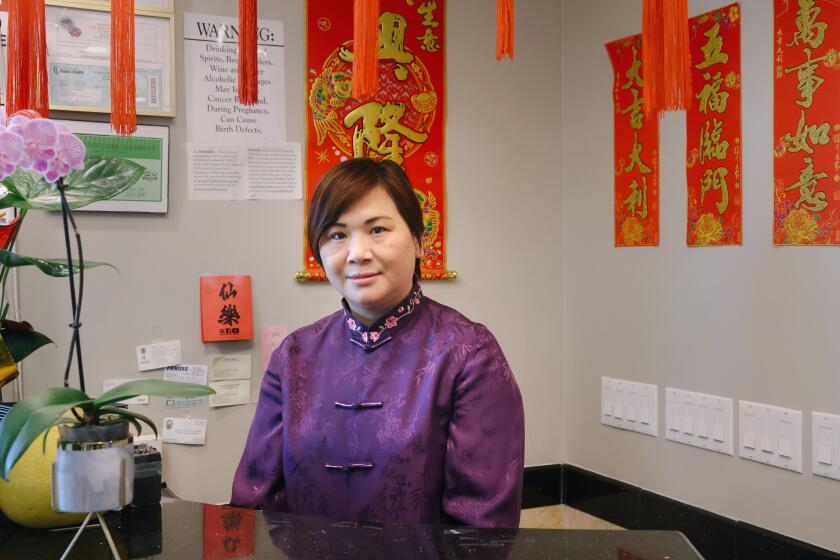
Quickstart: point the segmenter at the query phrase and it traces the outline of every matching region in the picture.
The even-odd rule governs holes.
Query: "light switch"
[[[812,471],[814,475],[840,480],[840,416],[816,411],[812,413]]]
[[[725,413],[724,409],[720,408],[715,408],[713,411],[714,422],[713,423],[713,439],[718,442],[724,442],[725,438],[725,434],[724,417]]]
[[[613,416],[613,390],[609,387],[603,388],[604,398],[604,414],[608,416]]]
[[[802,411],[745,401],[739,401],[739,410],[741,429],[741,441],[740,454],[742,458],[800,473],[802,472]]]
[[[818,462],[827,465],[832,465],[832,429],[827,426],[819,426],[816,428],[818,432],[817,443],[818,454],[817,458]]]
[[[666,413],[668,420],[667,440],[707,450],[730,455],[734,454],[733,421],[733,400],[723,397],[671,388],[666,388]]]
[[[689,434],[694,434],[694,405],[691,403],[683,403],[682,408],[682,432]]]
[[[774,438],[774,424],[772,416],[770,416],[770,409],[765,409],[762,413],[759,422],[760,428],[759,437],[761,451],[769,453],[775,453]]]
[[[629,389],[626,394],[626,419],[631,422],[636,422],[637,393],[634,389]]]
[[[778,454],[789,459],[793,457],[792,452],[792,428],[789,421],[780,421],[779,432]]]
[[[756,449],[756,418],[754,414],[748,413],[742,417],[742,442],[744,447],[751,449]]]
[[[601,421],[604,425],[657,437],[658,431],[658,415],[657,411],[658,403],[658,386],[621,379],[602,377],[602,400]]]
[[[645,425],[650,425],[650,409],[646,404],[642,404],[640,412],[640,422]]]
[[[667,430],[673,432],[678,432],[679,430],[680,401],[678,399],[678,395],[677,391],[670,389],[666,389],[666,408]]]
[[[702,438],[709,438],[709,427],[708,420],[709,410],[708,406],[702,405],[698,407],[698,414],[697,435]]]

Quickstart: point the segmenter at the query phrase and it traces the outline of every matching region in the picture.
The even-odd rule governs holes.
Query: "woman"
[[[231,505],[363,521],[451,523],[479,526],[517,527],[519,522],[524,452],[524,419],[520,392],[502,352],[490,331],[453,310],[424,297],[417,282],[423,225],[421,212],[411,185],[401,168],[392,162],[358,158],[338,164],[324,175],[311,199],[306,236],[315,258],[324,268],[331,284],[343,297],[343,309],[289,335],[273,353],[264,377],[255,416],[233,484]]]

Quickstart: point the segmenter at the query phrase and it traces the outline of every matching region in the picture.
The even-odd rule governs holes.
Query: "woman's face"
[[[321,259],[330,283],[338,290],[347,301],[352,312],[368,326],[407,296],[411,288],[415,261],[421,255],[420,247],[393,201],[383,187],[377,187],[349,208],[327,231],[319,246]]]

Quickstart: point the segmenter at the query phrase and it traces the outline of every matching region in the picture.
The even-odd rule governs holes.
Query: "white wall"
[[[495,62],[495,5],[481,0],[452,0],[448,3],[447,138],[449,266],[460,274],[456,283],[424,283],[427,294],[488,325],[498,338],[523,390],[526,408],[526,460],[529,465],[560,462],[563,437],[556,414],[560,390],[561,310],[560,242],[560,4],[552,0],[531,1],[517,15],[516,64]],[[229,0],[177,0],[176,55],[178,62],[178,118],[140,121],[171,123],[170,211],[166,216],[78,213],[87,258],[115,263],[120,274],[102,268],[88,273],[84,304],[82,338],[89,389],[98,394],[103,378],[136,376],[135,345],[158,339],[180,338],[185,361],[204,364],[213,353],[252,351],[254,358],[254,397],[260,381],[258,343],[201,344],[199,328],[198,275],[252,273],[256,326],[281,323],[295,329],[339,308],[339,298],[328,285],[299,285],[290,279],[302,262],[303,211],[301,202],[197,202],[187,200],[185,154],[186,125],[181,41],[184,11],[234,15],[236,3]],[[221,409],[185,409],[194,416],[210,419],[206,447],[167,446],[166,475],[171,488],[186,499],[225,502],[254,409],[251,405]],[[69,301],[67,283],[25,269],[21,274],[21,315],[58,342],[58,348],[44,348],[25,363],[25,391],[27,395],[61,383],[69,335]],[[285,21],[288,139],[304,141],[304,1],[260,2],[261,17]],[[59,216],[30,212],[17,246],[21,254],[49,257],[64,255]],[[150,407],[136,407],[159,422],[165,415],[156,398]]]
[[[810,410],[840,413],[839,346],[836,342],[837,311],[840,307],[840,261],[835,247],[772,247],[772,2],[765,0],[742,1],[743,184],[743,247],[691,248],[685,247],[686,193],[684,164],[685,128],[683,115],[668,114],[661,123],[661,246],[656,248],[613,249],[612,114],[612,70],[603,43],[641,31],[641,2],[624,0],[563,1],[562,173],[563,271],[563,426],[568,426],[564,458],[573,463],[730,517],[740,519],[832,549],[840,549],[836,512],[840,483],[810,475]],[[660,385],[660,419],[664,411],[664,386],[668,386],[805,410],[804,474],[797,474],[673,443],[604,427],[599,424],[599,377],[611,376]],[[725,2],[689,1],[691,16],[722,6]]]

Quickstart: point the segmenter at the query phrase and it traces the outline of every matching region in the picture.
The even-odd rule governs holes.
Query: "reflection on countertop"
[[[361,523],[287,514],[256,512],[223,506],[178,501],[159,505],[127,508],[121,512],[111,512],[107,518],[123,558],[199,559],[210,560],[225,558],[287,558],[293,560],[320,560],[332,558],[376,560],[446,559],[533,560],[558,558],[626,560],[703,560],[681,533],[665,531],[580,530],[552,529],[485,529],[466,527]],[[73,536],[73,529],[42,531],[0,525],[0,558],[33,560],[58,558]],[[71,557],[88,560],[109,559],[108,548],[98,527],[91,527],[84,532]]]

